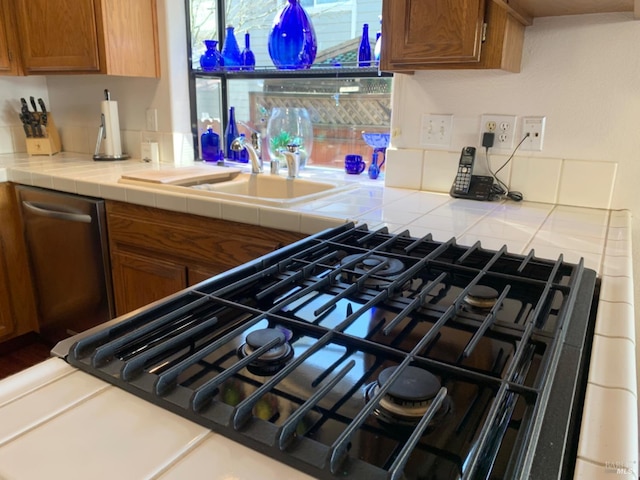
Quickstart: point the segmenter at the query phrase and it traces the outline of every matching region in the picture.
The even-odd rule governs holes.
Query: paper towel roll
[[[117,101],[105,100],[101,102],[101,111],[104,116],[105,126],[105,137],[103,141],[104,145],[104,155],[112,157],[118,157],[122,156],[118,110]]]

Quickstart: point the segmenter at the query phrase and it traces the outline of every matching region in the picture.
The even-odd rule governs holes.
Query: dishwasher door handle
[[[61,220],[84,223],[92,223],[92,218],[90,215],[65,211],[61,211],[53,209],[54,207],[50,205],[26,201],[23,201],[23,206],[32,213],[50,218]]]

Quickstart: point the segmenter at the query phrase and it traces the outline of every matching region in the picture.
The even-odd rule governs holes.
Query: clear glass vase
[[[293,144],[299,145],[300,159],[300,168],[304,167],[308,162],[311,156],[313,145],[313,126],[307,109],[303,108],[294,108],[290,107],[280,108],[277,107],[272,109],[271,115],[268,122],[267,128],[268,151],[271,160],[279,159],[281,167],[286,165],[284,157],[280,152],[288,145]]]
[[[313,25],[309,16],[298,0],[289,0],[282,10],[276,14],[268,38],[268,52],[275,66],[279,69],[309,69],[316,57],[317,49],[317,40]]]

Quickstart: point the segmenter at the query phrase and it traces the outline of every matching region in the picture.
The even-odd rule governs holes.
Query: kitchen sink
[[[263,174],[240,173],[230,178],[214,181],[201,182],[193,177],[183,183],[159,184],[153,184],[154,188],[214,198],[226,199],[236,201],[283,207],[305,202],[358,187],[356,183],[350,183],[334,181],[321,181],[302,178],[288,178],[283,176]],[[148,182],[140,182],[129,179],[120,179],[122,183],[150,186]]]

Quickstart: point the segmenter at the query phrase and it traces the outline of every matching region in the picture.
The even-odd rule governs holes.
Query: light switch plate
[[[522,150],[529,151],[542,151],[543,147],[544,132],[546,119],[543,115],[538,117],[522,117],[522,134],[523,138],[528,132],[529,136],[522,142]]]
[[[449,114],[425,114],[422,116],[421,137],[421,146],[426,147],[439,147],[448,148],[451,143],[451,139],[453,124],[453,115]]]

